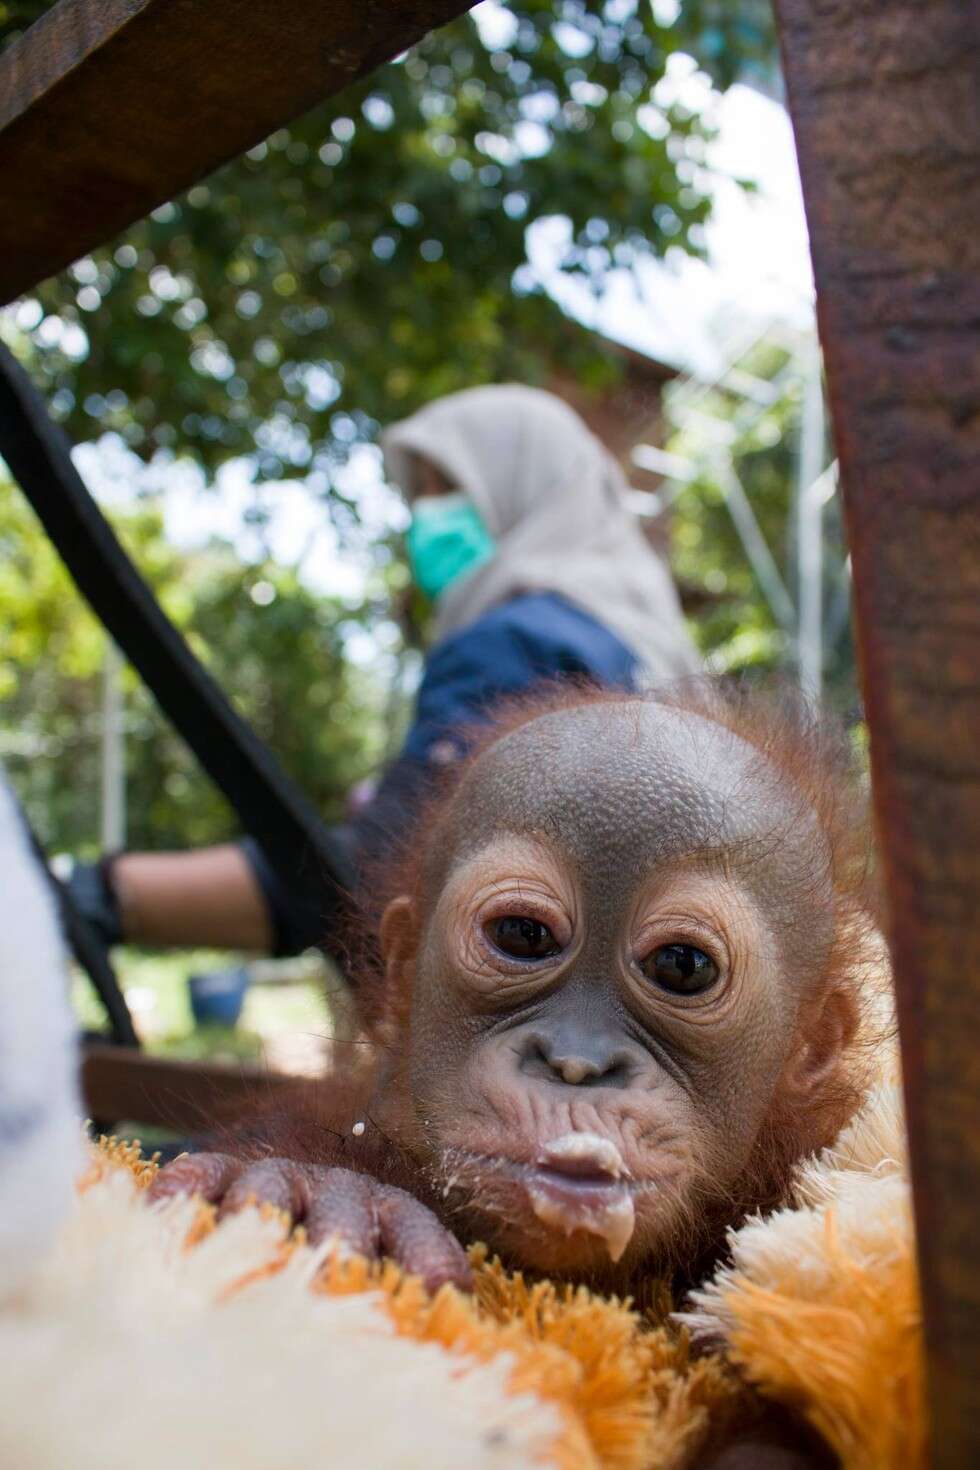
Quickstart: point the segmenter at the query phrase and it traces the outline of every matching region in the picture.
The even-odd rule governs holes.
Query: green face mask
[[[462,494],[455,493],[450,495],[421,497],[412,506],[412,521],[407,534],[407,553],[415,582],[428,597],[435,600],[460,576],[473,570],[494,555],[494,541],[475,506]]]

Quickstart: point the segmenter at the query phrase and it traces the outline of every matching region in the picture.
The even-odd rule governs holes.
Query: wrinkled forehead
[[[797,880],[824,847],[814,815],[759,751],[724,727],[693,713],[652,703],[627,702],[578,707],[543,715],[502,738],[473,765],[458,794],[448,836],[457,857],[487,842],[497,831],[540,835],[583,867],[612,863],[625,880],[666,861],[711,855],[778,872],[784,879]]]

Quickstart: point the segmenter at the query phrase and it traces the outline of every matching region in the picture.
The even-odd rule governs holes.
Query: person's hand
[[[447,1282],[469,1291],[473,1281],[467,1256],[457,1240],[425,1205],[403,1190],[345,1168],[301,1164],[281,1157],[249,1162],[224,1153],[185,1154],[160,1170],[149,1191],[150,1202],[181,1194],[196,1194],[219,1207],[219,1218],[252,1203],[270,1202],[304,1225],[311,1245],[331,1237],[369,1260],[392,1259],[408,1273],[420,1276],[431,1293]]]
[[[65,886],[69,899],[78,913],[95,932],[106,949],[122,943],[124,938],[120,907],[111,882],[110,871],[105,862],[94,864],[75,863]]]

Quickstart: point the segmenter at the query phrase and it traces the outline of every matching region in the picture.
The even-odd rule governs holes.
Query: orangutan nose
[[[629,1073],[627,1059],[621,1050],[603,1042],[602,1038],[576,1038],[577,1045],[569,1038],[551,1037],[538,1033],[531,1036],[522,1061],[522,1070],[525,1074],[572,1086],[603,1086],[620,1087],[627,1084]]]
[[[570,1084],[575,1085],[582,1083],[585,1079],[598,1075],[599,1070],[596,1064],[584,1060],[580,1058],[556,1059],[554,1065],[564,1081]]]

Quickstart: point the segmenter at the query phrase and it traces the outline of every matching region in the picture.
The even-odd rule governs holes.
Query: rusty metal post
[[[853,560],[857,633],[871,744],[876,810],[889,897],[926,1327],[932,1466],[962,1470],[980,1461],[980,808],[980,0],[776,0],[811,237],[819,313]]]

